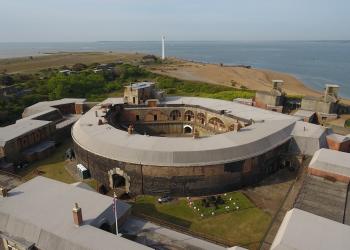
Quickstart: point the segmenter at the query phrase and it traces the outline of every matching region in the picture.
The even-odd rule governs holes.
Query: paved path
[[[156,249],[168,249],[175,250],[179,249],[200,250],[204,249],[207,250],[225,250],[226,248],[191,236],[172,230],[163,227],[141,219],[134,217],[135,216],[130,216],[123,226],[122,230],[131,234],[134,234],[138,236],[138,241]]]

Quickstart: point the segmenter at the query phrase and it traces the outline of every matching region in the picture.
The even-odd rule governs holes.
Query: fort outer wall
[[[168,194],[176,196],[201,195],[207,195],[227,192],[248,185],[253,185],[266,176],[280,168],[284,159],[283,157],[288,149],[289,142],[285,143],[266,153],[257,157],[235,162],[225,164],[201,166],[156,166],[128,163],[110,159],[95,154],[84,149],[74,142],[75,155],[78,162],[82,164],[89,169],[91,176],[108,189],[113,188],[112,178],[112,174],[116,173],[123,176],[127,181],[127,191],[133,195],[140,194],[161,195]]]

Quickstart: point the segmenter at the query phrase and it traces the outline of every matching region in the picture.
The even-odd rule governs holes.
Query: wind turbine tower
[[[162,60],[165,60],[165,36],[162,36]]]

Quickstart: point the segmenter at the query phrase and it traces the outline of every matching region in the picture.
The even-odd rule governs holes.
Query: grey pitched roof
[[[323,171],[340,175],[350,177],[350,153],[347,153],[324,148],[319,150],[314,154],[314,155],[309,165],[310,168],[318,169]]]
[[[350,241],[350,226],[345,225],[304,211],[297,209],[292,209],[286,214],[275,238],[271,247],[271,250],[328,250],[332,249],[343,250],[349,249]]]
[[[4,232],[10,236],[23,238],[27,241],[35,243],[39,249],[108,249],[148,249],[146,247],[96,228],[104,217],[109,223],[113,222],[112,198],[82,188],[48,179],[44,177],[37,177],[9,191],[9,197],[0,197],[0,231]],[[83,225],[79,227],[74,226],[72,215],[72,207],[76,201],[82,209],[83,219]],[[122,216],[126,213],[130,206],[122,201],[118,201],[118,217]]]
[[[294,128],[292,132],[293,139],[290,145],[290,150],[292,153],[301,154],[312,156],[315,152],[321,148],[328,148],[326,137],[332,131],[325,127],[301,121],[297,121]]]
[[[284,143],[289,140],[297,118],[295,117],[232,102],[213,99],[193,97],[167,97],[163,104],[179,104],[196,105],[218,111],[226,109],[226,113],[246,119],[253,119],[257,122],[237,132],[229,132],[208,137],[196,139],[181,137],[166,137],[148,136],[135,134],[130,136],[127,132],[113,128],[110,124],[98,125],[98,119],[101,118],[95,116],[95,111],[98,107],[93,108],[80,118],[80,120],[73,126],[72,133],[73,138],[77,144],[93,153],[117,160],[139,164],[146,164],[164,166],[188,166],[217,164],[236,161],[256,156],[264,153]],[[123,103],[123,99],[118,98],[105,99],[105,103]]]

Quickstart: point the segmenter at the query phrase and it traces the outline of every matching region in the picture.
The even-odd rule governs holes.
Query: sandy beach
[[[306,86],[299,80],[290,74],[272,71],[268,70],[233,66],[223,66],[212,64],[204,64],[195,62],[191,62],[175,59],[170,59],[171,63],[167,65],[162,65],[150,68],[151,71],[159,74],[166,75],[186,80],[199,81],[222,85],[231,86],[238,88],[244,87],[249,89],[267,91],[272,88],[271,81],[275,79],[282,80],[284,81],[283,89],[290,95],[297,95],[320,96],[321,93]]]

